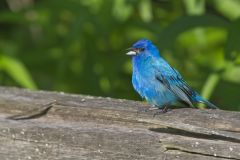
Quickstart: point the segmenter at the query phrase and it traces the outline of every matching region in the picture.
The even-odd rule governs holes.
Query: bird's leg
[[[170,110],[172,109],[169,108],[169,104],[167,104],[162,107],[164,108],[160,108],[155,105],[152,105],[151,108],[143,108],[145,109],[142,108],[138,110],[138,113],[141,112],[154,111],[153,117],[155,117],[157,115],[165,113],[169,111]]]
[[[159,110],[155,111],[155,114],[154,112],[153,117],[155,117],[157,115],[165,113],[168,111],[169,111],[169,105],[164,105],[164,107],[162,108],[156,108]]]
[[[138,109],[138,113],[145,112],[147,112],[149,109],[146,107],[139,107]]]
[[[160,109],[154,105],[150,106],[152,107],[144,107],[146,106],[142,107],[139,107],[138,112],[139,113],[140,112],[144,112]]]
[[[149,108],[150,111],[157,110],[160,108],[155,105],[152,105],[151,108]]]

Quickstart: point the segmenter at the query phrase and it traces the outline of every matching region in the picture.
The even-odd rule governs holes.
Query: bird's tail
[[[212,109],[219,109],[219,108],[210,102],[200,96],[198,96],[196,100],[198,101],[196,102],[204,103],[205,104],[207,108]]]

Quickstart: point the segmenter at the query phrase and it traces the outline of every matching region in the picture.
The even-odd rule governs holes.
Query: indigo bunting
[[[161,110],[161,112],[167,112],[169,105],[170,105],[176,102],[180,102],[186,104],[191,107],[194,107],[192,103],[204,103],[208,108],[213,109],[217,109],[217,107],[208,101],[203,98],[188,85],[184,80],[178,71],[169,65],[169,63],[162,58],[158,50],[154,44],[150,41],[146,39],[142,39],[134,43],[132,47],[128,49],[130,51],[126,54],[132,56],[133,73],[132,74],[132,83],[135,90],[140,94],[142,98],[144,98],[151,104],[156,108]]]

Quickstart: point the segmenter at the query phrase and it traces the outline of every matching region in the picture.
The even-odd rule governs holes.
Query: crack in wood
[[[204,153],[197,152],[188,150],[184,150],[184,149],[180,147],[176,147],[170,146],[172,147],[168,146],[164,146],[166,150],[165,151],[165,152],[173,150],[176,150],[182,152],[191,154],[196,155],[205,156],[218,158],[231,159],[236,160],[240,160],[239,158],[229,157],[217,155],[208,154]]]
[[[240,143],[240,140],[238,139],[233,138],[229,137],[225,137],[220,135],[209,135],[200,133],[192,132],[188,131],[175,128],[168,127],[166,128],[149,128],[150,132],[151,131],[162,133],[165,133],[175,135],[186,136],[184,137],[198,138],[212,140],[219,140],[231,142],[238,143]]]
[[[240,133],[240,131],[238,130],[234,130],[222,129],[222,131],[230,132],[235,133]]]
[[[54,101],[46,103],[47,104],[43,104],[43,107],[39,109],[27,112],[28,113],[23,113],[16,115],[12,115],[14,116],[7,117],[7,119],[15,120],[19,120],[34,119],[41,117],[47,114],[49,110],[53,107],[54,104],[56,104],[56,100],[54,100]]]

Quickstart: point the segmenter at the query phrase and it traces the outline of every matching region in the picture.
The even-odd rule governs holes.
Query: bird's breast
[[[146,97],[146,90],[153,87],[154,88],[155,75],[153,67],[152,67],[149,65],[142,63],[133,63],[133,67],[132,82],[134,88],[142,97]]]

